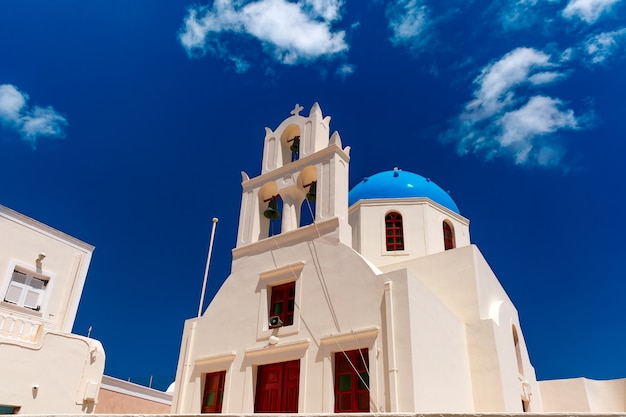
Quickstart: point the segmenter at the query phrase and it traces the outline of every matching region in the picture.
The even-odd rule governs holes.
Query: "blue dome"
[[[461,214],[457,206],[447,192],[446,192],[429,179],[410,172],[399,170],[392,170],[378,173],[364,179],[349,192],[349,207],[360,200],[375,199],[412,198],[418,197],[427,198],[459,214]]]

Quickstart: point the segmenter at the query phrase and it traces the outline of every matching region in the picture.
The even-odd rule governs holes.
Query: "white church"
[[[626,412],[626,380],[595,381],[584,378],[538,382],[529,359],[517,311],[477,247],[470,242],[469,223],[449,195],[427,178],[398,169],[372,175],[348,190],[349,147],[344,147],[338,133],[330,134],[329,121],[316,103],[305,117],[299,105],[275,130],[266,129],[261,175],[251,178],[243,172],[240,220],[231,273],[203,315],[185,322],[171,410],[172,414],[331,413],[444,414],[582,412]],[[103,375],[105,356],[101,342],[71,332],[94,247],[4,206],[0,208],[0,414],[78,415],[96,413],[135,415],[163,413],[169,398]]]
[[[338,133],[329,134],[330,117],[325,117],[316,103],[305,117],[299,105],[274,131],[266,127],[261,174],[252,178],[242,172],[242,199],[236,246],[232,252],[232,272],[201,317],[185,321],[171,412],[178,414],[219,413],[335,413],[358,412],[387,413],[449,413],[581,411],[625,411],[625,380],[593,381],[582,378],[538,383],[527,351],[517,311],[478,248],[471,242],[468,222],[449,195],[429,179],[398,168],[369,176],[349,191],[348,178],[350,147],[344,147]]]

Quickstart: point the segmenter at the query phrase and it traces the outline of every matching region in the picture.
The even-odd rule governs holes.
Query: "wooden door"
[[[278,412],[282,413],[293,412],[298,412],[298,403],[300,360],[278,363],[260,366],[258,367],[256,397],[255,398],[255,412],[260,413]]]

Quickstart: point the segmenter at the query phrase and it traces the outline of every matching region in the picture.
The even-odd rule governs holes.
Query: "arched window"
[[[402,217],[399,213],[395,212],[391,212],[386,215],[385,220],[386,246],[387,251],[399,251],[404,250],[403,232],[403,228]]]
[[[451,225],[448,222],[444,221],[443,224],[443,228],[444,246],[445,250],[447,250],[455,248],[455,241],[453,229]]]

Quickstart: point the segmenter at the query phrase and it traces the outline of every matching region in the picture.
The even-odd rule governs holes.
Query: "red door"
[[[362,349],[335,353],[335,413],[358,412],[370,412],[369,395],[369,374],[368,369],[369,365],[368,352],[368,348]]]
[[[255,412],[259,413],[278,412],[298,412],[298,393],[299,383],[300,361],[296,360],[294,361],[258,366],[256,397],[255,398]]]

